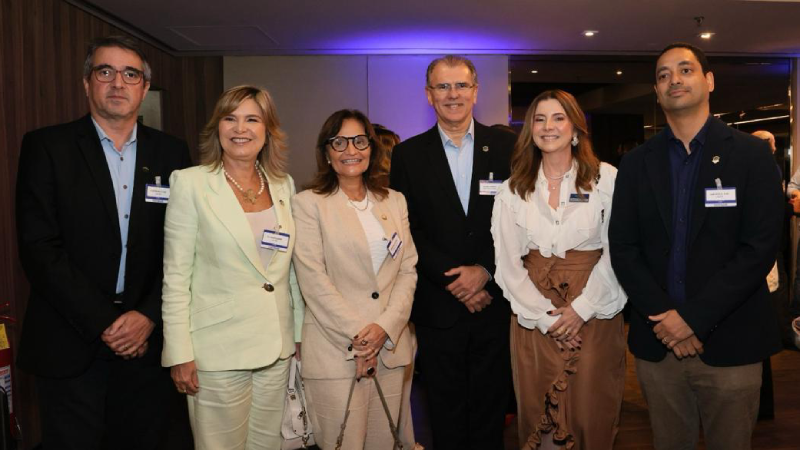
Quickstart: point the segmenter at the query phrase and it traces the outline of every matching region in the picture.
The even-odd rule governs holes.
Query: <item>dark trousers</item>
[[[37,377],[42,427],[42,450],[128,450],[146,450],[159,448],[166,437],[166,425],[175,404],[171,397],[177,395],[170,379],[169,370],[153,364],[152,358],[146,365],[142,359],[123,360],[108,353],[107,357],[97,358],[85,373],[77,377],[61,379]]]
[[[503,326],[498,326],[496,317],[478,313],[463,316],[453,328],[439,329],[416,325],[418,344],[418,360],[421,367],[421,380],[426,390],[433,441],[433,449],[438,450],[500,450],[504,448],[503,435],[504,421],[511,389],[509,333],[507,316]],[[506,301],[501,298],[494,301]]]

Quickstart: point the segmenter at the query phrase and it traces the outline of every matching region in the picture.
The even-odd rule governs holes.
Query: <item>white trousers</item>
[[[384,410],[374,382],[371,378],[363,377],[355,386],[350,407],[350,414],[346,426],[342,450],[391,450],[393,445],[393,440]],[[314,428],[315,439],[318,446],[325,450],[333,450],[343,422],[348,395],[352,379],[306,379],[304,381],[308,406]],[[380,362],[377,376],[391,413],[393,422],[397,424],[401,400],[405,366],[389,370]]]
[[[280,433],[289,369],[289,359],[283,359],[263,368],[252,370],[214,371],[198,371],[199,391],[195,396],[187,396],[190,421],[194,438],[196,450],[268,450],[279,449],[281,445]]]

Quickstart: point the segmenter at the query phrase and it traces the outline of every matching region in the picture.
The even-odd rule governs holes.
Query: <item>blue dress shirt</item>
[[[129,222],[135,171],[137,144],[136,140],[138,125],[135,124],[130,136],[119,151],[115,147],[113,142],[94,119],[92,119],[99,137],[108,166],[115,194],[121,239],[121,256],[116,289],[116,293],[124,292]]]
[[[687,266],[687,251],[692,212],[692,201],[694,197],[703,151],[710,120],[709,118],[689,144],[690,152],[688,154],[682,141],[678,140],[668,126],[666,130],[672,188],[672,241],[667,269],[667,293],[672,300],[679,304],[686,302],[686,289],[685,285]]]
[[[460,147],[455,145],[439,124],[437,125],[450,169],[464,213],[467,214],[470,196],[470,190],[473,165],[474,137],[474,118],[462,140]]]

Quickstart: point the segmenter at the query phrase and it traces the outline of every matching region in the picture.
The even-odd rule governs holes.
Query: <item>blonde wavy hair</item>
[[[253,100],[257,105],[266,130],[266,140],[264,146],[257,156],[259,162],[269,175],[278,178],[285,177],[288,157],[285,135],[281,129],[274,102],[268,92],[264,89],[249,85],[240,85],[226,90],[218,99],[211,118],[200,134],[199,152],[201,165],[209,166],[211,170],[217,170],[221,166],[223,151],[219,138],[219,124],[222,119],[233,112],[245,101],[249,99]]]

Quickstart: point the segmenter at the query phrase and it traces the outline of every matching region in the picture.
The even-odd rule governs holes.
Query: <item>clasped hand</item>
[[[147,351],[148,347],[147,340],[154,328],[154,323],[148,318],[137,311],[129,311],[119,316],[102,334],[101,339],[116,355],[125,359],[129,359],[143,356]]]
[[[652,329],[658,339],[680,359],[687,357],[692,357],[703,353],[703,344],[695,335],[693,331],[677,312],[676,310],[672,309],[660,314],[653,316],[649,316],[648,319],[659,323]]]
[[[560,350],[566,348],[570,350],[580,349],[582,342],[579,332],[585,323],[583,319],[576,313],[572,307],[568,305],[548,312],[546,313],[551,316],[561,316],[548,329],[547,334],[555,340]]]
[[[471,313],[479,312],[488,306],[491,302],[493,298],[484,288],[489,279],[489,273],[481,266],[474,265],[472,266],[461,266],[451,269],[443,274],[446,276],[458,276],[458,278],[449,284],[446,288],[451,294],[464,304]]]
[[[380,351],[383,347],[388,337],[386,331],[379,325],[375,323],[371,323],[365,327],[354,336],[351,345],[352,350],[355,352],[356,372],[357,379],[367,376],[374,376],[377,371],[377,358]]]

